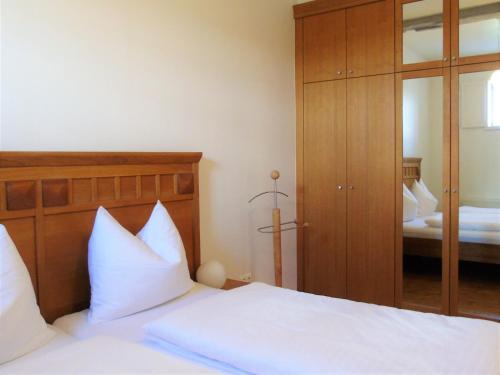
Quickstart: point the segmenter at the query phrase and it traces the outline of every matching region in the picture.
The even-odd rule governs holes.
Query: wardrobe
[[[299,222],[308,222],[308,227],[297,234],[298,254],[298,288],[305,292],[418,310],[495,319],[500,317],[500,224],[493,215],[500,214],[500,178],[491,177],[500,159],[500,107],[500,2],[492,0],[318,0],[294,6],[296,33],[297,166],[297,215]],[[417,185],[427,188],[430,207],[424,212],[425,203],[418,201],[418,216],[406,218],[408,201],[403,198],[403,189],[413,191]],[[491,303],[497,297],[499,304]]]

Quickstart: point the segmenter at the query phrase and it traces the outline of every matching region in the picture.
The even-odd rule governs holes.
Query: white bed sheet
[[[8,364],[16,361],[20,359],[31,358],[35,358],[46,354],[52,351],[77,341],[76,339],[68,334],[57,328],[49,325],[48,329],[54,332],[54,335],[46,344],[35,350],[11,361],[6,364],[0,366],[0,373],[2,373],[2,368]]]
[[[21,358],[0,369],[0,373],[5,374],[118,374],[160,373],[191,374],[214,373],[216,372],[200,365],[171,356],[166,355],[137,344],[108,337],[95,337],[82,341],[76,341],[53,350],[42,356],[35,357]]]
[[[416,312],[296,292],[259,283],[254,283],[201,301],[170,313],[146,327],[147,331],[157,338],[257,374],[331,373],[356,374],[500,374],[500,325],[492,322]]]
[[[54,335],[46,344],[39,348],[21,357],[15,359],[0,366],[0,374],[5,373],[5,369],[13,363],[21,360],[30,359],[34,359],[43,356],[52,351],[57,350],[65,346],[73,343],[77,341],[75,338],[69,335],[61,330],[57,328],[52,326],[48,326],[49,330],[53,331]]]
[[[210,297],[225,292],[218,289],[211,288],[195,282],[194,287],[186,294],[178,298],[148,310],[125,317],[111,321],[94,324],[88,322],[88,310],[86,310],[61,317],[54,322],[54,326],[72,336],[78,339],[85,339],[97,336],[105,336],[114,337],[123,340],[142,344],[156,350],[201,364],[225,373],[242,373],[242,372],[228,365],[191,352],[173,345],[169,347],[165,345],[159,345],[157,341],[145,335],[144,326],[148,323],[155,320],[168,313]]]
[[[425,220],[432,216],[426,216],[422,217],[418,217],[411,221],[403,223],[403,233],[404,237],[441,240],[442,238],[442,228],[437,228],[431,227],[425,223]],[[464,242],[500,245],[500,232],[488,231],[459,230],[459,241]]]
[[[67,315],[58,319],[54,322],[54,326],[68,334],[79,339],[84,339],[100,335],[113,337],[129,341],[140,342],[144,340],[145,336],[143,326],[147,323],[167,313],[221,292],[221,290],[208,287],[198,283],[195,283],[194,287],[186,294],[178,298],[148,310],[125,317],[106,322],[93,324],[88,321],[89,310],[85,310],[75,313]]]

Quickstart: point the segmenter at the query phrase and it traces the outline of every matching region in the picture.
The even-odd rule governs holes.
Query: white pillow
[[[438,199],[433,195],[424,182],[425,181],[421,178],[419,181],[419,183],[424,190],[437,202],[438,202]]]
[[[435,211],[438,204],[438,200],[430,193],[426,187],[416,180],[412,187],[411,191],[417,200],[418,204],[418,208],[417,213],[418,216],[427,216],[432,215]]]
[[[89,254],[88,261],[91,289],[91,302],[89,320],[93,323],[111,320],[151,308],[175,298],[189,291],[193,285],[189,272],[184,248],[178,231],[164,206],[158,201],[145,227],[135,236],[123,228],[102,206],[98,209],[92,234],[89,243]]]
[[[403,182],[403,222],[411,221],[415,219],[417,215],[418,203],[415,197]]]
[[[32,283],[27,269],[5,227],[0,224],[0,364],[12,360],[36,349],[48,342],[54,335],[47,325],[40,313]]]

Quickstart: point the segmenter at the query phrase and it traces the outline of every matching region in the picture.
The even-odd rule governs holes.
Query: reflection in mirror
[[[443,233],[442,222],[442,210],[443,172],[442,168],[443,140],[443,76],[403,80],[403,232],[403,303],[413,305],[430,307],[439,310],[441,306],[442,244]]]
[[[471,313],[500,318],[500,168],[500,70],[461,74],[459,80],[460,93],[459,154],[460,195],[459,220],[459,312]]]
[[[403,4],[403,64],[408,64],[439,60],[443,59],[443,4],[442,0],[423,0],[414,2]]]
[[[500,52],[500,1],[496,0],[459,0],[460,13],[459,20],[459,49],[461,57],[496,53]]]

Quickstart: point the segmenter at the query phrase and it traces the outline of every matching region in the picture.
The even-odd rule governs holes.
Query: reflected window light
[[[500,127],[500,70],[496,70],[492,75],[488,82],[488,127]]]

